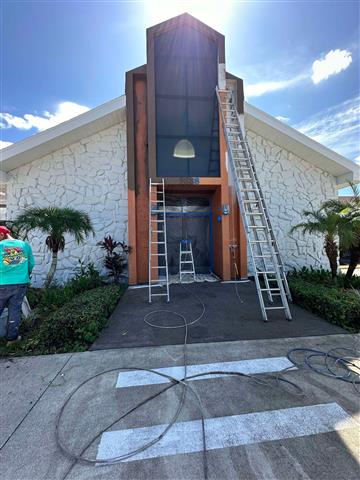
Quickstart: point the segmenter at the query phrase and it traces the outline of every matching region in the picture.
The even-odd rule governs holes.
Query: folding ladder
[[[192,249],[192,245],[191,240],[181,240],[179,247],[179,263],[180,283],[182,283],[182,277],[185,275],[193,275],[193,281],[195,282],[196,279],[195,274],[195,269]],[[186,268],[187,266],[191,269]]]
[[[256,172],[251,152],[248,144],[244,139],[234,97],[232,91],[216,89],[221,113],[224,132],[228,148],[229,160],[229,167],[235,184],[235,188],[245,230],[247,235],[250,257],[253,265],[255,281],[261,309],[263,320],[268,321],[267,312],[273,310],[283,310],[287,319],[291,320],[291,313],[289,308],[288,299],[291,300],[291,295],[287,280],[285,271],[276,240],[271,224],[264,198]],[[269,301],[273,303],[273,297],[278,296],[281,301],[281,306],[268,306],[263,299],[266,294]]]
[[[149,303],[152,303],[152,297],[165,295],[168,303],[170,299],[169,294],[169,280],[168,271],[167,248],[166,221],[165,194],[164,178],[161,182],[152,182],[151,177],[149,180]],[[153,293],[153,289],[166,286],[166,292]],[[153,279],[154,273],[157,278]]]

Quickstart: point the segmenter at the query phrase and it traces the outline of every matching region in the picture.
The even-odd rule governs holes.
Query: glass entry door
[[[191,240],[196,273],[208,273],[212,271],[212,229],[211,208],[209,204],[209,199],[205,197],[190,197],[172,196],[166,195],[167,242],[169,274],[177,274],[179,271],[179,247],[180,241],[184,239]]]

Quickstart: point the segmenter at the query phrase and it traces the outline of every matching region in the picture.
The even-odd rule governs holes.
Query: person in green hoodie
[[[19,341],[21,338],[19,335],[19,328],[21,320],[21,311],[22,303],[26,293],[27,287],[30,281],[30,276],[35,264],[31,246],[26,242],[12,238],[9,228],[0,225],[0,317],[6,305],[8,309],[8,318],[6,332],[6,338],[9,344]]]

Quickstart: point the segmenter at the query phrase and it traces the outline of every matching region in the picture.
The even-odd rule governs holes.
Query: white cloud
[[[0,140],[0,149],[2,149],[7,147],[13,144],[13,142],[4,141]]]
[[[326,109],[314,115],[302,122],[294,126],[297,129],[306,135],[347,157],[356,161],[360,158],[359,151],[360,127],[360,95]]]
[[[276,116],[275,118],[280,121],[284,123],[287,123],[291,120],[289,119],[291,118],[283,116],[279,115],[280,116]]]
[[[304,72],[286,80],[263,81],[256,83],[247,85],[245,84],[245,97],[258,97],[265,94],[289,88],[301,83],[310,82],[317,84],[333,75],[337,74],[349,67],[352,62],[351,51],[337,49],[329,51],[324,57],[315,60],[312,65],[312,69],[309,68]]]
[[[338,49],[329,51],[323,58],[314,61],[312,67],[312,74],[311,78],[314,84],[317,84],[333,75],[337,74],[346,69],[352,62],[352,58],[351,53],[347,50],[343,50]]]
[[[73,102],[66,101],[59,103],[54,113],[50,113],[46,111],[41,115],[36,115],[28,113],[23,115],[22,117],[16,116],[5,112],[0,114],[0,128],[9,128],[13,127],[22,130],[28,130],[35,129],[38,131],[42,131],[47,129],[81,114],[89,110],[89,108]]]
[[[295,85],[304,80],[308,76],[301,74],[291,79],[285,80],[276,81],[262,82],[257,83],[248,85],[245,84],[245,97],[255,97],[262,96],[263,94],[285,89]]]
[[[356,156],[358,157],[355,157],[354,161],[359,165],[360,165],[360,155]]]

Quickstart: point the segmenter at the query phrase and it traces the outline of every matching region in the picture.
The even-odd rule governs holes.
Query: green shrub
[[[86,266],[80,263],[79,269],[75,277],[68,282],[63,286],[59,286],[53,285],[45,289],[39,289],[29,288],[27,295],[31,308],[36,309],[40,312],[42,317],[56,310],[61,306],[73,299],[77,295],[88,290],[104,285],[103,279],[92,263]]]
[[[80,260],[78,270],[74,278],[68,282],[67,286],[73,290],[73,292],[78,293],[95,288],[104,284],[104,280],[100,273],[95,267],[91,261],[88,265],[84,265]]]
[[[289,275],[289,282],[294,302],[333,323],[339,325],[352,332],[359,332],[360,328],[360,296],[355,292],[334,286],[330,287],[317,282],[304,280],[301,275]]]
[[[85,350],[95,340],[106,323],[108,318],[114,309],[125,288],[125,287],[117,285],[111,285],[96,288],[85,292],[79,295],[45,318],[40,325],[37,340],[39,346],[48,353]]]
[[[332,279],[330,271],[319,268],[321,269],[308,268],[304,267],[299,270],[294,270],[288,274],[289,279],[294,278],[300,278],[306,281],[331,287],[346,288],[353,289],[351,288],[360,289],[360,277],[356,276],[353,276],[349,284],[345,277],[345,274],[339,273],[336,279]]]

